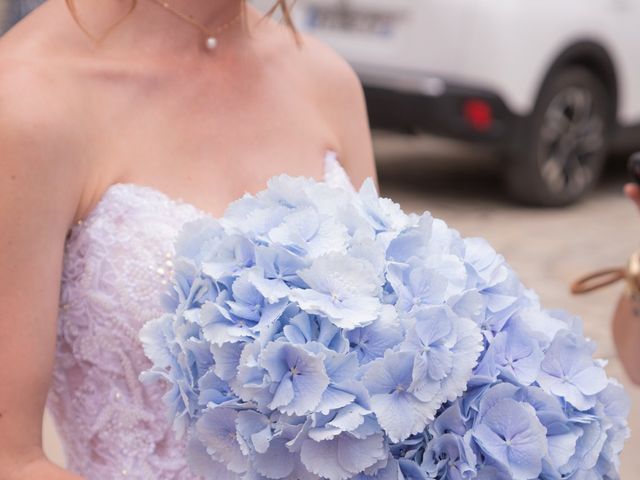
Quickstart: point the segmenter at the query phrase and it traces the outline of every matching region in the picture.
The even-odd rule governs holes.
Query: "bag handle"
[[[580,278],[571,284],[571,292],[574,294],[585,294],[612,284],[623,279],[626,283],[628,292],[634,294],[640,293],[640,250],[632,254],[629,259],[626,267],[620,267],[604,269],[591,273]]]
[[[584,276],[573,282],[571,286],[571,294],[583,294],[591,292],[607,286],[626,278],[626,269],[620,268],[609,268],[600,270]]]

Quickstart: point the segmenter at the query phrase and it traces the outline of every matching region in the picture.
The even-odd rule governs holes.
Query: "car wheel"
[[[604,165],[611,134],[612,116],[609,94],[603,83],[586,68],[572,67],[559,72],[545,82],[532,115],[526,124],[522,139],[506,165],[507,185],[512,195],[520,201],[539,206],[562,206],[570,204],[581,198],[596,184]]]

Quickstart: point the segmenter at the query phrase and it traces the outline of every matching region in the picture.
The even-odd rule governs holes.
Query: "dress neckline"
[[[151,195],[155,196],[161,200],[177,207],[186,208],[190,210],[198,216],[207,217],[218,220],[225,214],[218,216],[208,211],[201,209],[194,204],[185,200],[181,197],[174,197],[155,187],[145,184],[133,182],[114,182],[106,188],[94,206],[83,219],[79,220],[71,227],[70,232],[86,225],[95,217],[109,197],[117,190],[122,189],[136,190],[140,192],[145,192]],[[330,174],[337,171],[341,181],[345,183],[344,187],[354,188],[351,180],[342,165],[335,150],[326,149],[324,159],[324,180],[325,182]]]

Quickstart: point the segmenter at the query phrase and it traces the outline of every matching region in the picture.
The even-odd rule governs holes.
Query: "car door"
[[[635,127],[640,131],[640,56],[637,51],[640,44],[640,0],[608,0],[610,13],[608,25],[607,40],[612,53],[618,79],[619,100],[618,122],[625,127]],[[634,149],[640,147],[640,141],[635,141]]]
[[[456,70],[465,60],[468,42],[473,40],[469,38],[475,30],[472,26],[477,2],[470,0],[298,0],[293,13],[300,28],[317,36],[326,41],[353,64],[358,72],[367,77],[374,74],[413,72],[418,74],[427,73],[437,74]]]

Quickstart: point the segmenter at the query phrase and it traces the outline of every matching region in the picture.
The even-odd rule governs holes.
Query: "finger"
[[[633,183],[629,183],[624,186],[624,191],[627,197],[631,199],[636,205],[640,210],[640,186]]]

